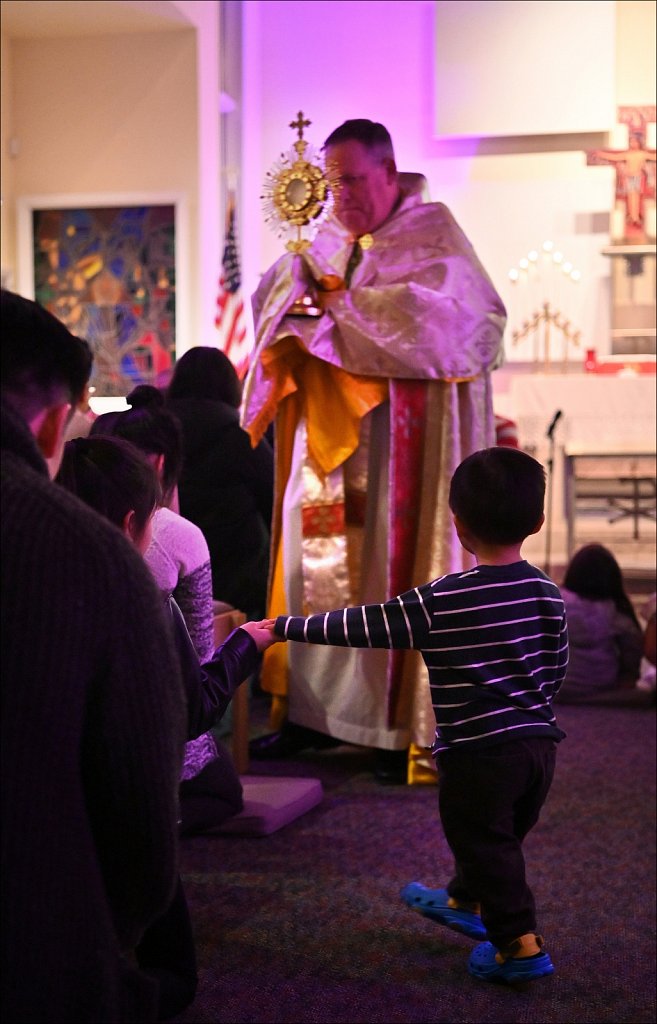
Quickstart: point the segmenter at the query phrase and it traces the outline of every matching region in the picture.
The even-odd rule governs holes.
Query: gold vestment
[[[256,442],[275,419],[276,475],[270,613],[307,615],[349,605],[384,601],[394,594],[470,564],[456,537],[447,502],[450,476],[466,454],[495,443],[490,373],[501,362],[505,309],[472,247],[445,205],[406,196],[390,219],[374,233],[353,273],[350,289],[333,293],[328,311],[318,318],[286,316],[291,304],[323,280],[343,279],[355,239],[333,218],[303,254],[286,254],[265,274],[254,297],[256,351],[245,389],[243,424]],[[435,724],[424,667],[414,651],[395,663],[390,652],[281,643],[266,653],[261,685],[287,701],[290,720],[352,743],[390,749],[431,746]]]

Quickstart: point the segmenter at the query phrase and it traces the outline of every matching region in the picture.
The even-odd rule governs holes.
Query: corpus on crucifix
[[[587,165],[613,165],[616,173],[615,192],[615,206],[618,221],[617,225],[612,214],[612,237],[614,241],[625,241],[639,244],[648,240],[649,234],[646,213],[651,200],[654,204],[655,190],[655,149],[646,145],[646,131],[648,120],[655,120],[655,108],[621,108],[619,121],[628,127],[628,140],[625,148],[596,150],[587,153]]]

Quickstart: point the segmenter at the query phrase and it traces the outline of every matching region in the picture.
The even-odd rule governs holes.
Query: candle
[[[614,150],[626,151],[629,147],[629,126],[624,123],[617,123],[610,133],[610,148]]]
[[[610,236],[612,241],[617,242],[623,241],[625,237],[625,222],[626,220],[624,208],[617,206],[611,211],[610,218]]]

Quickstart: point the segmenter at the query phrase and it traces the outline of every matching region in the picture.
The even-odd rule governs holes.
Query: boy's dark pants
[[[438,754],[439,804],[443,830],[455,860],[455,875],[446,887],[451,897],[460,901],[481,903],[481,919],[487,930],[489,940],[496,948],[503,948],[521,935],[536,931],[535,906],[533,896],[526,882],[522,840],[537,822],[553,778],[557,746],[551,738],[529,737],[477,750],[456,749]]]

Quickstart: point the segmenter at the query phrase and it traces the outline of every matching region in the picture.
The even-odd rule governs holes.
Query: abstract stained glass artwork
[[[175,318],[176,296],[175,256],[175,205],[135,206],[32,210],[35,299],[60,319],[75,334],[88,340],[94,352],[94,365],[91,382],[99,396],[125,396],[137,383],[166,384],[175,358]]]

